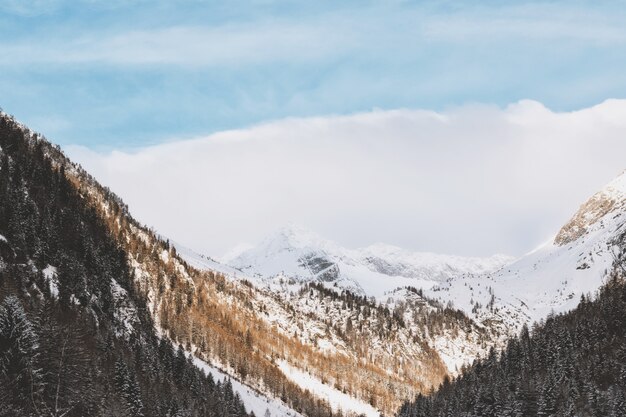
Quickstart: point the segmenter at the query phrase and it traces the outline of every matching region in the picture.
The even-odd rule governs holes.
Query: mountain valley
[[[101,415],[204,415],[212,407],[216,416],[248,413],[315,417],[396,415],[402,405],[462,374],[478,358],[485,358],[506,347],[509,340],[534,324],[576,308],[582,296],[591,298],[608,280],[621,253],[626,215],[626,173],[619,176],[587,201],[548,243],[518,259],[500,255],[482,259],[412,252],[381,243],[360,249],[346,249],[299,226],[288,226],[255,246],[220,262],[165,239],[133,218],[124,202],[42,137],[3,112],[0,116],[0,183],[4,198],[0,205],[0,268],[4,309],[35,324],[46,314],[38,312],[47,304],[63,327],[77,321],[86,340],[83,355],[96,361],[95,345],[109,345],[107,360],[90,366],[98,371],[97,386],[89,395],[90,401],[106,404]],[[15,394],[24,410],[51,407],[50,383],[42,383],[39,389],[30,388],[30,400]],[[86,408],[67,381],[64,415],[80,415]],[[116,378],[124,401],[115,399],[101,387]],[[229,406],[222,410],[191,396],[191,391],[208,393],[210,399]],[[19,368],[18,378],[33,378],[35,365]],[[39,363],[47,376],[67,371]],[[90,369],[78,369],[75,381],[88,380]],[[173,365],[186,379],[171,373]],[[51,415],[63,415],[58,406]]]

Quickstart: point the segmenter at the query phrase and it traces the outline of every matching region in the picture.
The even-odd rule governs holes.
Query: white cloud
[[[131,152],[115,151],[103,155],[84,148],[68,147],[69,155],[120,195],[139,219],[172,238],[208,254],[220,255],[238,243],[254,241],[288,222],[300,223],[351,247],[382,241],[410,248],[460,254],[482,255],[498,252],[521,254],[554,233],[587,197],[626,167],[626,100],[612,100],[581,111],[556,114],[535,101],[523,101],[504,108],[477,105],[460,107],[441,113],[419,110],[377,111],[349,116],[288,119],[246,129],[218,133],[204,138],[167,143]]]

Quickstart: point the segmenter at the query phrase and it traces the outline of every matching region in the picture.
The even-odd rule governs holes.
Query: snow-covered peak
[[[508,317],[514,326],[541,320],[551,312],[561,313],[575,308],[583,294],[593,294],[604,282],[613,265],[616,251],[624,250],[621,237],[626,229],[626,173],[622,173],[585,202],[571,219],[560,229],[555,238],[494,273],[476,277],[463,277],[436,288],[429,295],[445,301],[450,301],[469,314],[483,315],[490,313]]]
[[[427,252],[415,252],[391,245],[378,243],[364,248],[354,251],[362,261],[370,264],[374,270],[384,272],[384,264],[394,268],[393,274],[407,277],[442,280],[451,275],[471,274],[475,275],[492,272],[511,262],[515,259],[507,255],[497,254],[487,258],[457,256]],[[430,276],[423,276],[424,272]]]
[[[267,283],[277,276],[291,278],[297,281],[319,281],[369,296],[381,296],[399,287],[412,286],[430,286],[453,277],[466,274],[480,274],[495,271],[514,259],[500,254],[490,258],[473,258],[409,251],[395,246],[379,243],[364,248],[348,249],[323,238],[311,231],[299,226],[289,225],[266,238],[257,246],[245,251],[227,263],[250,276]]]

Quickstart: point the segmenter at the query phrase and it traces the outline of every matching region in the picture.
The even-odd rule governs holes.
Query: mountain
[[[303,375],[317,379],[315,395],[325,395],[325,390],[339,387],[353,398],[386,412],[396,409],[396,400],[424,390],[425,386],[435,386],[447,376],[456,376],[478,357],[487,358],[491,348],[501,349],[527,325],[543,321],[556,312],[564,312],[575,308],[583,294],[593,293],[601,287],[611,269],[617,241],[623,227],[624,195],[623,173],[584,204],[555,237],[538,249],[516,260],[501,255],[485,259],[466,258],[410,252],[391,246],[380,244],[361,249],[345,249],[301,227],[288,226],[262,241],[259,245],[239,252],[224,264],[186,249],[180,251],[184,259],[197,267],[221,271],[229,282],[249,284],[257,298],[262,321],[330,358],[345,356],[367,361],[397,384],[392,397],[379,392],[372,386],[345,384],[355,369],[324,382],[330,371],[324,366],[290,355],[284,355],[278,367],[294,382],[307,390],[312,387],[302,383]],[[377,318],[363,317],[363,311],[376,311]],[[415,378],[406,386],[409,376]],[[372,392],[377,392],[376,396],[368,399]]]
[[[624,172],[583,203],[571,219],[567,221],[554,237],[537,249],[495,272],[481,275],[456,277],[448,282],[433,287],[426,293],[443,302],[451,302],[476,320],[492,319],[504,321],[517,331],[524,324],[531,324],[546,318],[549,314],[569,311],[576,307],[582,295],[593,294],[606,280],[619,250],[619,238],[624,231],[626,220],[626,173]]]
[[[234,280],[249,280],[256,287],[289,305],[288,315],[276,310],[266,319],[278,327],[295,333],[302,343],[351,354],[355,347],[341,343],[341,336],[322,335],[305,329],[317,327],[326,318],[347,328],[346,316],[353,320],[352,312],[329,309],[326,298],[316,300],[302,296],[310,287],[340,296],[347,293],[361,296],[388,309],[394,315],[402,318],[404,326],[412,332],[419,333],[424,326],[423,318],[429,309],[459,320],[447,321],[448,331],[437,331],[432,328],[422,334],[421,342],[443,363],[448,375],[456,376],[461,368],[479,357],[485,357],[491,347],[502,348],[508,338],[516,336],[524,326],[543,321],[552,314],[569,311],[577,306],[582,295],[593,294],[603,285],[612,269],[615,256],[619,251],[618,240],[624,227],[626,202],[626,174],[622,173],[585,203],[551,240],[532,252],[516,260],[500,255],[485,259],[467,258],[410,252],[391,246],[380,244],[361,249],[345,249],[304,228],[292,225],[280,230],[257,245],[237,254],[224,265],[212,260],[205,266],[217,267]],[[188,250],[183,257],[198,262],[201,257]],[[376,343],[402,343],[363,335]],[[472,339],[472,332],[481,336]]]
[[[464,274],[478,275],[495,271],[514,259],[503,255],[498,255],[488,258],[473,258],[407,251],[391,245],[379,244],[353,250],[344,248],[300,226],[289,225],[262,241],[258,246],[250,248],[230,259],[224,260],[228,265],[239,270],[259,284],[268,284],[278,276],[302,282],[318,281],[365,296],[378,298],[395,289],[410,286],[424,288]]]
[[[616,247],[615,240],[626,223],[626,173],[622,173],[583,204],[550,241],[519,259],[498,255],[484,259],[409,252],[396,247],[380,244],[360,249],[346,249],[298,226],[286,227],[253,247],[227,261],[234,275],[244,275],[257,285],[281,293],[279,283],[287,279],[300,283],[318,282],[327,287],[375,298],[377,302],[386,303],[388,298],[397,298],[401,289],[411,287],[419,288],[426,298],[460,309],[468,317],[485,328],[490,328],[500,334],[516,335],[524,324],[531,324],[546,318],[551,313],[568,311],[576,307],[581,295],[595,292],[603,283],[614,259]]]
[[[359,249],[345,249],[299,226],[287,226],[258,244],[226,260],[234,275],[244,275],[257,285],[277,289],[276,282],[286,279],[302,282],[319,282],[326,286],[374,298],[382,303],[399,288],[413,287],[421,289],[424,295],[445,305],[449,303],[480,323],[489,322],[503,332],[513,335],[525,324],[529,325],[546,318],[549,314],[568,311],[576,307],[582,294],[593,294],[603,283],[612,266],[617,248],[615,241],[626,223],[626,173],[622,173],[590,198],[563,226],[554,237],[540,247],[518,259],[500,255],[487,258],[467,258],[425,253],[413,253],[393,246],[379,244]]]
[[[137,290],[124,247],[118,243],[106,219],[100,215],[88,194],[81,193],[78,180],[90,184],[92,180],[75,165],[71,164],[58,149],[5,114],[0,112],[0,416],[227,416],[238,417],[247,415],[240,398],[235,394],[229,381],[217,381],[196,367],[181,347],[155,334],[153,318],[146,309],[146,300]],[[101,194],[109,209],[126,217],[126,209],[120,200],[102,188],[92,188]]]
[[[438,391],[428,396],[419,396],[413,401],[406,403],[399,412],[399,417],[468,416],[501,417],[532,416],[602,416],[613,417],[624,416],[626,408],[626,282],[626,233],[622,233],[611,242],[619,248],[606,282],[592,301],[585,297],[574,310],[552,316],[530,333],[524,326],[519,336],[510,341],[500,355],[494,351],[486,358],[476,362],[457,379],[444,382]]]
[[[426,296],[423,290],[462,274],[479,274],[498,269],[512,258],[501,256],[483,259],[410,252],[386,245],[380,245],[354,250],[343,248],[301,227],[291,225],[282,229],[255,247],[238,254],[226,265],[179,245],[176,251],[187,263],[201,269],[219,271],[232,283],[250,284],[254,297],[253,306],[264,314],[257,316],[267,324],[332,361],[341,360],[346,371],[335,375],[325,365],[294,352],[290,355],[283,355],[279,364],[281,371],[302,388],[329,399],[333,406],[333,398],[347,397],[334,402],[335,409],[376,415],[380,412],[394,412],[399,405],[398,399],[409,398],[439,383],[448,374],[456,375],[462,367],[478,356],[486,356],[491,346],[502,346],[509,334],[500,327],[488,326],[470,319],[460,311]],[[349,382],[355,375],[364,372],[360,363],[368,364],[370,381]],[[383,380],[394,393],[379,388]],[[303,384],[302,380],[312,380],[316,384]]]

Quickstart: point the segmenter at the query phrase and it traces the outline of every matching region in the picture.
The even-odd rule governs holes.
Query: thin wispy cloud
[[[536,6],[530,7],[502,7],[496,12],[482,13],[479,8],[442,13],[429,7],[413,8],[391,7],[366,7],[361,10],[340,10],[334,13],[324,13],[294,20],[288,17],[276,18],[262,17],[258,20],[237,22],[219,22],[207,25],[172,25],[161,27],[122,29],[112,32],[104,28],[82,31],[80,36],[67,31],[58,38],[53,32],[42,38],[29,36],[24,39],[8,39],[0,44],[0,51],[5,58],[0,64],[14,66],[36,64],[152,65],[201,66],[211,67],[275,63],[317,63],[340,57],[358,58],[404,54],[409,58],[419,51],[443,43],[452,43],[473,48],[475,42],[494,44],[524,41],[577,42],[623,44],[626,40],[622,16],[613,16],[597,11],[581,11],[576,9],[557,12],[553,6]]]
[[[0,50],[7,59],[3,61],[3,65],[46,64],[98,64],[121,65],[156,65],[160,64],[184,66],[227,66],[274,61],[313,61],[322,59],[339,50],[346,50],[351,42],[348,35],[334,32],[336,43],[330,43],[323,26],[301,27],[297,25],[272,25],[250,27],[228,26],[214,28],[192,27],[173,27],[162,29],[133,31],[104,37],[96,34],[71,40],[57,39],[46,41],[34,48],[31,43],[5,44],[0,46]]]
[[[621,43],[626,42],[626,30],[623,23],[624,14],[619,11],[587,8],[574,4],[568,6],[558,3],[534,3],[518,5],[514,3],[500,8],[489,8],[477,7],[444,14],[437,13],[425,26],[424,33],[432,39],[460,42],[494,42],[510,40],[525,40],[531,42],[538,40],[549,41],[568,41],[587,42],[596,44]]]
[[[0,12],[25,17],[31,17],[54,14],[58,13],[62,10],[70,7],[87,8],[98,10],[107,10],[123,8],[141,4],[154,6],[165,1],[153,0],[0,0]]]

